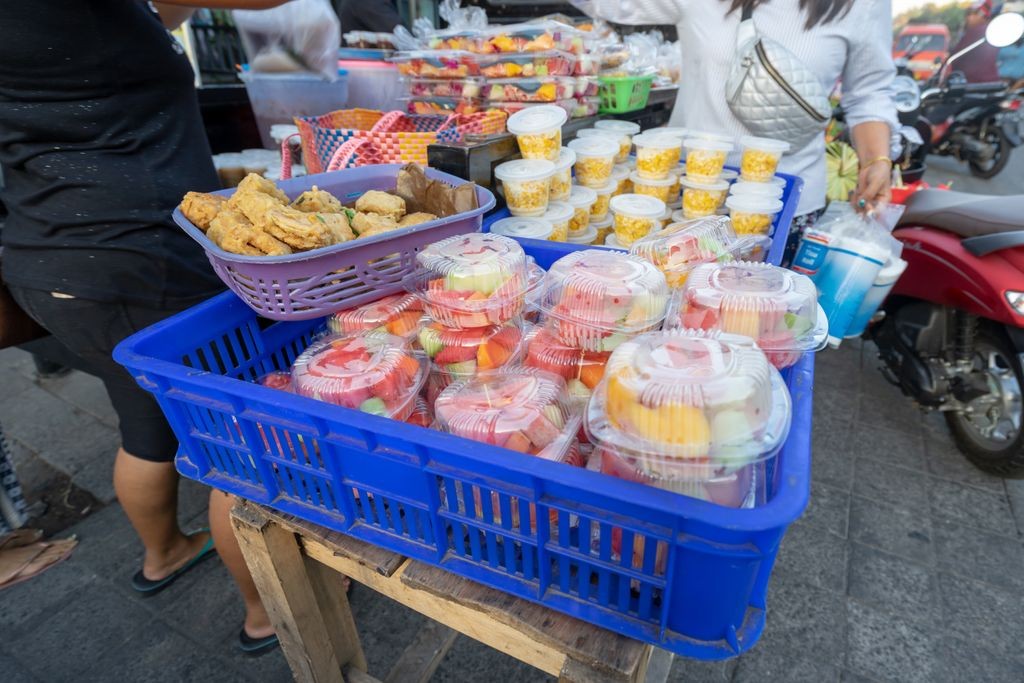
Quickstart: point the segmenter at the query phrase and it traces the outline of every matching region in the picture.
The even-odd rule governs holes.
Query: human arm
[[[848,36],[847,58],[842,73],[842,106],[853,144],[860,161],[858,184],[850,200],[857,209],[866,210],[890,198],[892,164],[889,160],[891,132],[898,127],[898,120],[891,92],[895,69],[890,50],[891,34],[889,0],[871,0],[858,5],[861,12],[855,23],[862,29]]]
[[[681,20],[680,0],[569,0],[576,6],[589,15],[615,23],[626,25],[664,24],[678,24]]]
[[[196,8],[176,5],[171,5],[164,2],[153,2],[154,6],[164,26],[169,30],[173,30],[189,19],[194,12]]]

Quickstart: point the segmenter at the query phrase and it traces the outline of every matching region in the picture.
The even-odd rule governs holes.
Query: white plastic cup
[[[589,225],[591,208],[597,199],[596,191],[590,188],[577,185],[573,185],[571,194],[567,202],[572,208],[574,212],[569,224],[569,233],[579,233]]]
[[[686,150],[686,172],[688,177],[699,182],[706,182],[719,179],[721,175],[727,156],[733,149],[733,144],[727,141],[704,138],[690,138],[683,142]]]
[[[552,162],[538,159],[519,159],[501,164],[494,169],[495,177],[502,182],[506,202],[512,216],[542,216],[548,208],[550,180],[554,173],[555,167]]]
[[[542,218],[520,217],[513,216],[495,221],[490,227],[490,232],[508,237],[547,240],[551,239],[552,229],[551,224]]]
[[[688,219],[699,218],[715,214],[717,210],[725,201],[729,186],[728,182],[721,180],[716,180],[708,182],[697,182],[687,177],[680,180],[683,187],[682,196],[682,209],[684,216]]]
[[[555,164],[555,170],[551,180],[549,195],[550,201],[565,201],[568,197],[571,191],[572,179],[572,167],[576,160],[575,152],[568,148],[563,147]]]
[[[781,199],[783,194],[783,188],[774,183],[766,182],[754,182],[739,180],[732,184],[730,191],[730,195],[753,195]]]
[[[633,193],[638,194],[652,196],[667,204],[669,204],[672,187],[680,182],[673,174],[661,179],[643,178],[638,171],[630,174],[630,180],[633,186]]]
[[[769,234],[773,217],[782,210],[783,204],[780,200],[762,196],[752,195],[732,195],[725,200],[732,222],[734,231],[738,234],[754,234],[765,235]]]
[[[574,214],[574,210],[572,206],[566,202],[557,201],[549,202],[548,209],[540,218],[552,226],[552,231],[548,239],[552,241],[566,241],[570,228],[570,224]]]
[[[641,194],[625,194],[613,197],[610,203],[610,208],[614,218],[614,229],[617,241],[622,247],[628,248],[636,240],[660,228],[660,222],[667,208],[665,203],[655,197]]]
[[[589,245],[593,244],[597,237],[598,233],[596,228],[592,225],[588,225],[588,227],[578,235],[569,234],[567,241],[568,243],[580,245]]]
[[[619,146],[619,152],[616,157],[616,163],[622,163],[628,159],[632,150],[632,137],[640,132],[640,125],[632,122],[612,119],[598,121],[594,124],[594,128],[599,131],[614,134],[617,138]]]
[[[543,159],[553,162],[557,160],[562,146],[562,127],[568,119],[568,113],[557,105],[540,105],[526,108],[510,116],[506,125],[510,133],[516,135],[521,155],[527,159]]]
[[[601,135],[591,137],[581,138],[569,142],[568,146],[576,155],[575,171],[576,183],[590,188],[605,187],[611,179],[612,171],[619,148],[617,141],[613,137]]]
[[[596,194],[596,198],[590,209],[590,222],[603,220],[608,216],[610,201],[619,184],[614,180],[610,180],[604,187],[594,188]]]
[[[657,180],[667,178],[671,172],[678,166],[681,155],[682,145],[679,138],[669,135],[645,133],[632,138],[633,143],[636,147],[636,171],[642,178]]]
[[[789,143],[769,138],[749,136],[742,136],[739,142],[742,149],[740,167],[740,174],[743,180],[753,182],[767,182],[774,176],[780,159],[784,153],[791,149]]]

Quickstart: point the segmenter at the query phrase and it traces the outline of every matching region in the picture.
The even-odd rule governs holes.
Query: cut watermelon
[[[477,349],[471,346],[463,346],[451,345],[443,348],[435,355],[434,360],[438,365],[446,365],[477,360]]]
[[[535,446],[539,449],[543,448],[551,443],[558,438],[560,431],[548,418],[542,415],[538,415],[534,419],[524,431],[526,435]]]

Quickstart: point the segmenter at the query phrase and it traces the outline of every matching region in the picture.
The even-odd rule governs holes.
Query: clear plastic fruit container
[[[327,318],[327,327],[333,334],[350,334],[368,331],[390,334],[406,339],[412,339],[417,335],[423,315],[423,304],[414,294],[402,293],[388,296],[371,303],[355,308],[338,312]]]
[[[569,76],[573,74],[577,61],[577,57],[567,52],[553,50],[527,54],[515,54],[501,53],[471,56],[478,73],[488,78],[496,79],[511,78],[532,78],[554,76]]]
[[[557,50],[579,55],[583,50],[583,33],[572,27],[557,21],[539,20],[518,24],[493,26],[485,30],[479,45],[479,51],[486,54],[495,53],[530,53]]]
[[[572,166],[575,164],[576,158],[575,152],[568,148],[563,147],[560,151],[558,159],[554,162],[555,166],[554,174],[552,175],[549,192],[549,201],[564,201],[568,198],[571,191],[572,179]]]
[[[781,199],[784,191],[782,186],[772,182],[752,182],[740,180],[732,184],[730,188],[730,195],[751,195]]]
[[[544,269],[539,266],[532,257],[528,257],[528,282],[526,294],[526,302],[522,318],[531,324],[535,324],[539,321],[540,315],[540,309],[539,305],[542,294],[545,275]]]
[[[612,119],[597,121],[594,125],[595,129],[602,131],[606,131],[617,135],[619,144],[619,152],[616,157],[616,163],[622,163],[629,159],[632,149],[634,136],[640,133],[640,126],[632,122]]]
[[[610,180],[605,186],[601,187],[593,188],[596,195],[595,201],[590,208],[590,222],[599,221],[603,220],[608,217],[609,211],[610,201],[619,185],[614,180]]]
[[[484,35],[480,29],[452,28],[434,32],[427,40],[427,47],[432,50],[456,50],[476,52],[480,51],[480,45]]]
[[[552,240],[553,226],[542,217],[538,218],[528,217],[513,217],[500,219],[491,224],[490,233],[515,238],[523,238],[545,240]]]
[[[610,181],[615,158],[618,151],[618,145],[614,138],[607,136],[596,136],[571,140],[567,146],[576,153],[575,174],[576,182],[583,186],[595,188],[607,185]]]
[[[541,216],[546,212],[549,200],[549,190],[552,177],[555,171],[555,166],[552,162],[541,159],[519,159],[499,164],[494,170],[495,177],[501,181],[504,195],[509,211],[515,216]]]
[[[576,78],[574,97],[593,97],[598,95],[599,89],[599,82],[597,78],[593,76],[580,76]]]
[[[266,374],[258,378],[256,382],[262,386],[291,393],[294,393],[292,382],[291,371],[275,371]]]
[[[435,429],[483,443],[555,461],[564,461],[568,452],[570,440],[575,438],[580,422],[568,393],[565,381],[558,375],[522,366],[501,369],[452,383],[441,392],[435,403]]]
[[[557,161],[562,147],[562,126],[569,117],[563,108],[553,105],[540,105],[528,108],[511,115],[507,122],[507,128],[516,138],[522,156],[527,159],[541,159],[553,162]]]
[[[549,240],[563,242],[567,240],[576,212],[573,206],[566,202],[555,202],[553,201],[549,203],[547,212],[540,218],[552,226],[552,231]]]
[[[569,224],[569,234],[582,232],[589,224],[591,208],[597,199],[597,194],[595,190],[590,188],[577,185],[573,185],[570,196],[567,203],[572,207],[574,212]]]
[[[417,254],[417,269],[402,280],[406,290],[420,298],[428,316],[448,327],[467,328],[501,324],[521,315],[528,279],[528,264],[526,256],[518,242],[504,236],[487,233],[471,233],[451,237],[429,245]]]
[[[447,373],[453,377],[463,378],[472,376],[478,372],[496,369],[513,361],[517,356],[523,336],[523,322],[517,319],[504,324],[465,329],[448,328],[437,322],[430,322],[421,328],[418,338],[421,347],[432,363],[432,369]]]
[[[610,351],[631,336],[659,327],[666,311],[668,287],[663,274],[652,264],[638,257],[599,249],[575,251],[552,264],[545,277],[544,290],[539,305],[562,344],[590,351]]]
[[[632,184],[634,194],[640,195],[644,195],[656,198],[666,205],[669,203],[670,194],[673,185],[678,183],[673,174],[669,174],[660,179],[656,179],[646,178],[640,175],[639,170],[630,174],[630,180]]]
[[[405,421],[406,423],[426,428],[429,428],[433,421],[433,414],[430,405],[422,395],[416,397],[413,409],[410,415]]]
[[[600,57],[592,51],[585,51],[576,55],[576,61],[573,73],[576,77],[596,76],[600,70],[601,66]]]
[[[622,344],[610,357],[603,377],[587,407],[584,425],[589,440],[598,449],[609,451],[634,469],[639,479],[656,486],[686,494],[688,484],[711,481],[776,456],[788,433],[792,412],[789,394],[779,373],[751,340],[735,335],[711,334],[689,330],[670,330],[641,335]]]
[[[733,230],[728,219],[720,217],[709,217],[700,219],[674,223],[661,230],[638,240],[631,246],[630,253],[649,261],[661,270],[671,288],[681,287],[692,270],[699,265],[706,263],[730,262],[738,259],[744,246]]]
[[[612,178],[617,184],[615,195],[622,194],[627,194],[632,192],[632,183],[629,178],[632,172],[628,165],[624,164],[617,164],[613,167]]]
[[[315,342],[298,357],[292,367],[292,384],[296,394],[364,412],[403,421],[412,413],[416,397],[425,382],[427,374],[427,361],[425,356],[414,353],[406,340],[392,335],[371,332],[348,335],[329,335]]]
[[[636,240],[660,228],[660,218],[665,212],[667,207],[664,202],[655,197],[641,194],[621,194],[613,197],[609,204],[614,220],[614,230],[617,241],[623,248],[627,248]]]
[[[534,367],[561,376],[566,382],[569,395],[581,405],[585,404],[603,377],[606,365],[611,355],[610,351],[589,351],[565,344],[561,339],[554,325],[550,323],[533,329],[526,336],[523,343],[522,364],[528,367]]]
[[[654,180],[664,179],[668,177],[670,172],[678,166],[681,156],[682,144],[679,138],[669,135],[646,133],[632,137],[632,142],[636,147],[636,171],[642,178]]]
[[[412,78],[407,80],[408,92],[413,97],[431,97],[476,99],[481,97],[484,80],[478,76],[458,79],[438,79]]]
[[[405,97],[398,99],[406,103],[406,111],[411,114],[426,115],[474,114],[484,110],[483,102],[479,99],[473,98],[419,97]]]
[[[663,229],[672,223],[672,215],[673,211],[670,207],[666,206],[666,210],[662,215],[659,220],[660,225],[659,229]]]
[[[570,113],[570,117],[575,119],[592,117],[597,115],[600,107],[601,101],[601,97],[577,97],[567,101],[571,106]]]
[[[730,184],[722,179],[706,182],[699,182],[686,178],[681,179],[682,191],[682,210],[686,219],[694,219],[713,215],[725,201]]]
[[[739,234],[753,234],[768,235],[773,219],[783,208],[783,201],[766,196],[743,194],[745,195],[732,195],[726,198],[726,206],[733,223],[734,230]]]
[[[744,136],[739,139],[741,150],[740,175],[743,180],[754,182],[766,182],[774,177],[779,161],[784,153],[790,149],[790,144],[783,141],[768,138],[748,136]]]
[[[572,77],[547,76],[545,77],[497,79],[492,79],[485,82],[481,90],[483,98],[490,102],[537,102],[550,103],[573,97],[575,92],[576,82]]]
[[[614,225],[614,219],[610,212],[603,220],[590,222],[590,226],[597,232],[592,243],[596,245],[604,245],[607,237],[613,233]]]
[[[749,337],[757,343],[776,367],[783,368],[795,364],[805,352],[819,350],[824,347],[827,339],[827,320],[817,302],[817,293],[814,283],[806,276],[766,263],[738,261],[731,263],[709,263],[698,266],[691,271],[683,288],[674,294],[665,325],[666,329],[679,328],[721,332]]]
[[[699,182],[710,182],[720,178],[727,156],[733,149],[733,144],[727,141],[707,138],[694,137],[686,139],[683,144],[686,149],[686,174],[689,179]]]
[[[480,67],[477,62],[477,56],[467,51],[417,50],[397,53],[389,60],[397,65],[399,75],[432,79],[458,79],[480,75]]]

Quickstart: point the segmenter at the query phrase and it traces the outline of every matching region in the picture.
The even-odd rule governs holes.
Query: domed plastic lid
[[[769,214],[775,215],[783,209],[783,203],[778,199],[776,199],[769,195],[751,194],[734,194],[726,198],[726,207],[731,210],[734,210],[746,213]]]
[[[600,220],[591,220],[588,226],[596,228],[594,230],[608,229],[612,229],[614,221],[613,216],[610,214],[604,218]]]
[[[709,217],[674,223],[661,230],[639,239],[631,247],[630,252],[649,261],[668,273],[685,274],[700,264],[719,261],[731,261],[737,258],[740,245],[728,219],[717,217]]]
[[[391,335],[372,333],[349,335],[330,335],[314,343],[296,359],[292,369],[292,381],[295,392],[300,395],[373,414],[403,420],[411,410],[413,403],[427,376],[427,361],[425,356],[413,354],[405,340]]]
[[[657,131],[650,131],[633,137],[633,143],[638,147],[647,147],[659,149],[666,149],[681,148],[681,140],[677,136],[662,134]]]
[[[626,135],[634,135],[640,132],[641,128],[639,124],[632,122],[613,119],[598,120],[594,125],[595,129],[602,130],[606,130],[614,133]]]
[[[423,350],[436,369],[444,371],[456,377],[472,376],[479,371],[492,370],[505,365],[516,357],[523,335],[521,322],[517,319],[505,324],[466,329],[451,329],[437,322],[430,322],[420,329],[418,339]]]
[[[484,233],[472,233],[451,237],[429,245],[416,256],[420,266],[438,275],[453,280],[452,284],[459,284],[461,280],[475,280],[471,284],[482,284],[475,281],[480,278],[489,279],[483,285],[493,285],[477,288],[487,294],[495,290],[509,277],[525,272],[526,257],[519,243],[504,236]],[[463,289],[463,287],[450,287],[450,289]]]
[[[781,377],[751,340],[739,336],[676,330],[649,333],[623,343],[610,357],[602,380],[588,406],[585,423],[588,436],[595,445],[615,449],[636,459],[638,466],[653,477],[669,479],[691,475],[686,467],[697,459],[710,458],[713,464],[737,468],[773,456],[786,438],[791,420],[791,401]]]
[[[568,147],[577,154],[577,158],[584,157],[598,157],[613,156],[617,154],[619,150],[618,142],[610,136],[604,135],[581,138],[573,140],[568,143]]]
[[[595,190],[591,188],[578,185],[573,185],[571,189],[571,193],[567,201],[570,206],[578,208],[588,207],[594,203],[597,198],[597,194]]]
[[[729,152],[733,150],[734,146],[730,139],[721,139],[725,136],[720,136],[715,138],[707,137],[694,137],[685,139],[683,145],[688,149],[697,149]]]
[[[481,442],[553,460],[562,460],[574,434],[570,430],[578,430],[580,418],[574,417],[572,405],[563,378],[532,368],[505,368],[453,383],[442,391],[435,402],[435,425],[439,430]]]
[[[352,334],[365,331],[374,331],[408,338],[416,334],[423,311],[422,303],[416,296],[407,293],[387,296],[377,301],[355,308],[338,312],[328,318],[327,323],[331,332],[338,334]]]
[[[610,207],[611,211],[632,217],[647,218],[659,218],[664,214],[666,207],[665,203],[653,196],[636,194],[623,194],[612,197],[610,201]]]
[[[599,351],[588,351],[567,345],[561,340],[554,325],[550,324],[534,328],[525,336],[523,344],[522,364],[556,374],[566,380],[569,393],[572,399],[586,401],[603,377],[605,368],[611,353]]]
[[[742,195],[753,195],[764,196],[776,199],[781,199],[783,192],[783,187],[777,184],[770,182],[753,182],[740,180],[732,184],[730,190],[730,194],[737,196]]]
[[[668,177],[661,179],[650,179],[640,176],[639,173],[634,171],[630,174],[629,178],[634,185],[640,185],[660,187],[672,186],[682,181],[678,177],[670,173]]]
[[[553,224],[567,221],[571,219],[574,213],[574,209],[572,205],[566,202],[553,201],[548,204],[547,210],[540,218],[540,220]]]
[[[673,306],[673,315],[665,327],[680,327],[703,330],[713,330],[750,337],[766,352],[802,352],[824,348],[827,335],[827,320],[817,303],[817,292],[814,283],[806,276],[770,264],[740,261],[726,264],[708,263],[693,269]]]
[[[609,233],[605,239],[605,246],[616,249],[626,249],[618,241],[614,233]]]
[[[594,190],[596,194],[602,196],[606,195],[610,195],[616,191],[618,184],[616,180],[612,179],[605,186],[596,188],[589,188]]]
[[[508,217],[494,222],[490,227],[490,233],[511,237],[526,238],[546,240],[550,238],[552,231],[551,223],[541,218],[519,217]]]
[[[729,189],[729,182],[719,179],[706,182],[699,182],[683,176],[679,181],[682,186],[686,188],[709,191],[716,191],[720,192]]]
[[[588,224],[588,226],[578,235],[569,234],[566,241],[572,244],[591,245],[597,236],[597,229],[594,225]]]
[[[647,331],[657,326],[663,319],[666,311],[668,288],[664,275],[650,263],[637,257],[603,250],[585,250],[572,253],[556,261],[547,272],[540,307],[547,314],[556,319],[560,336],[565,343],[594,350],[610,350],[628,335]]]
[[[611,179],[617,183],[629,178],[631,171],[629,167],[625,164],[617,164],[613,166]]]
[[[519,159],[499,164],[494,170],[495,177],[503,181],[522,181],[541,180],[551,177],[555,171],[555,164],[550,161],[539,159]]]
[[[602,137],[610,139],[617,143],[620,136],[618,133],[608,130],[603,130],[596,128],[587,128],[576,131],[576,138],[580,139],[594,137]]]
[[[574,151],[566,147],[562,147],[558,158],[554,163],[556,173],[557,172],[563,171],[571,167],[576,162],[576,155]]]
[[[567,121],[568,115],[566,111],[559,106],[551,105],[543,105],[526,108],[508,117],[507,128],[511,134],[519,135],[539,134],[553,132],[561,127]]]

